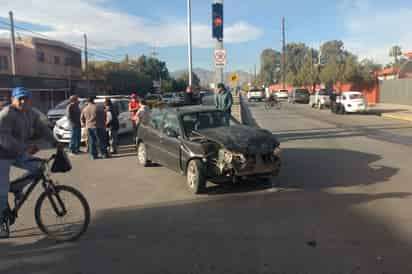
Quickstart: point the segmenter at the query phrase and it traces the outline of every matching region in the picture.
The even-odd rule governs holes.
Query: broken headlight
[[[275,148],[273,152],[273,155],[277,157],[280,157],[282,151],[280,147],[279,146]]]

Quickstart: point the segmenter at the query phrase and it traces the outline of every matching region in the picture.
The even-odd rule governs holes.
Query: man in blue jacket
[[[38,148],[30,142],[34,135],[43,137],[53,145],[58,145],[51,131],[46,124],[41,121],[39,114],[32,110],[31,105],[31,93],[23,87],[15,87],[12,92],[12,100],[11,105],[2,109],[0,113],[0,238],[9,238],[9,233],[4,224],[4,211],[7,207],[7,200],[9,188],[9,175],[10,167],[13,166],[27,170],[31,173],[39,171],[40,163],[32,160],[32,155],[38,151]]]
[[[232,95],[225,87],[223,83],[219,83],[217,86],[217,93],[215,97],[215,103],[216,107],[226,113],[228,118],[229,118],[231,114],[231,110],[233,103],[233,99]]]

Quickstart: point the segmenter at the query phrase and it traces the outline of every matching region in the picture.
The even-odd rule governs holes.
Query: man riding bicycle
[[[12,92],[12,101],[10,105],[2,109],[0,113],[0,238],[9,238],[9,233],[4,224],[4,212],[7,208],[8,204],[9,180],[9,174],[11,166],[15,166],[22,169],[26,170],[30,173],[34,173],[39,172],[40,164],[38,161],[34,161],[32,155],[39,151],[37,146],[29,143],[34,136],[44,138],[53,146],[58,145],[50,129],[40,120],[40,116],[31,108],[31,93],[23,87],[15,87]],[[58,147],[61,149],[60,144]]]

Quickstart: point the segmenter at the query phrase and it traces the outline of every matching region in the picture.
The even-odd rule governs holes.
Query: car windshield
[[[352,100],[358,99],[362,99],[363,97],[363,95],[361,94],[352,94],[348,96],[350,97],[349,98]]]
[[[288,90],[280,90],[279,93],[288,93]]]
[[[58,110],[65,109],[66,109],[67,105],[68,107],[69,101],[70,100],[65,100],[60,103],[56,105],[54,109]]]
[[[196,135],[196,131],[204,129],[214,128],[221,127],[226,127],[230,126],[230,122],[224,113],[220,111],[212,111],[208,112],[204,112],[192,113],[183,115],[182,119],[184,130],[187,136],[191,136]]]
[[[155,100],[159,99],[159,96],[151,95],[144,98],[147,100]]]
[[[319,93],[319,95],[330,95],[331,93],[331,91],[327,90],[320,90]]]
[[[296,89],[296,94],[306,95],[309,94],[308,90],[304,89],[298,89],[297,91]]]

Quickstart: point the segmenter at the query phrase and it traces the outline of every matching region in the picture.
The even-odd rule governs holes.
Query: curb
[[[258,124],[251,113],[249,108],[245,103],[242,96],[241,98],[240,96],[240,110],[241,120],[242,124],[247,125],[253,127],[259,128],[259,126]]]
[[[400,115],[392,114],[382,113],[381,116],[382,117],[394,119],[401,120],[405,121],[412,122],[412,117],[407,117]]]

